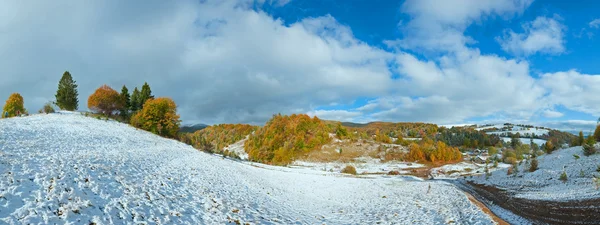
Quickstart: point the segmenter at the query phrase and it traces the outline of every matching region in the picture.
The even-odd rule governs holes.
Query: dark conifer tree
[[[55,96],[56,100],[55,104],[61,109],[64,110],[73,111],[78,109],[78,96],[77,85],[68,71],[65,71],[59,83],[57,92]]]

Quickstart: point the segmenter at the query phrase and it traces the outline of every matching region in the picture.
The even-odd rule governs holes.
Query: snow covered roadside
[[[0,223],[14,224],[33,223],[53,224],[76,223],[118,224],[127,223],[178,224],[221,224],[238,222],[256,224],[372,224],[376,223],[413,224],[438,224],[454,222],[460,224],[492,224],[491,219],[470,202],[462,192],[450,184],[438,182],[410,182],[394,178],[362,179],[340,176],[327,176],[266,169],[203,153],[177,141],[162,138],[117,122],[100,120],[73,114],[51,114],[0,120],[0,216]]]
[[[583,151],[581,146],[558,150],[550,154],[544,155],[538,157],[539,169],[533,172],[528,172],[529,164],[525,163],[519,166],[517,175],[507,175],[507,169],[500,170],[493,172],[491,176],[486,179],[485,176],[475,177],[470,180],[476,183],[495,186],[513,193],[515,197],[537,200],[564,201],[600,198],[600,190],[596,189],[596,186],[593,180],[594,175],[598,176],[600,174],[596,171],[600,163],[600,153],[587,157],[583,155]],[[564,170],[568,177],[566,183],[558,179]],[[578,160],[574,155],[580,156]]]

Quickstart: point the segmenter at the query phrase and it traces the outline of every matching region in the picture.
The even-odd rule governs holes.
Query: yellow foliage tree
[[[14,93],[9,96],[3,108],[3,111],[2,118],[10,117],[14,117],[15,116],[19,113],[23,114],[27,112],[26,111],[24,107],[24,101],[22,96],[18,93]]]
[[[134,126],[165,137],[176,137],[180,124],[179,116],[176,111],[176,105],[173,99],[161,97],[163,98],[150,99],[145,102],[143,109],[137,112],[131,119],[130,123]]]

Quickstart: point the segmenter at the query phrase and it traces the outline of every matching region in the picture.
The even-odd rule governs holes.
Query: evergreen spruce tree
[[[124,84],[123,86],[120,95],[121,101],[123,101],[123,106],[124,106],[122,110],[120,110],[120,115],[124,117],[126,117],[131,106],[131,104],[130,95],[126,86]]]
[[[64,110],[73,111],[78,109],[78,98],[77,85],[68,71],[65,71],[59,83],[57,92],[55,96],[56,100],[55,104],[61,109]]]
[[[130,108],[132,112],[134,112],[140,109],[141,109],[140,104],[140,92],[137,87],[135,87],[133,92],[132,93],[130,101]]]
[[[584,137],[583,133],[581,130],[579,133],[577,146],[579,146],[583,145],[585,140]]]
[[[142,109],[145,102],[150,99],[153,99],[154,97],[151,92],[150,86],[145,82],[141,89],[139,101],[139,109]]]

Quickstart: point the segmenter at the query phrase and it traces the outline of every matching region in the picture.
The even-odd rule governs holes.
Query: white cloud
[[[574,70],[565,72],[547,73],[542,75],[540,82],[544,87],[548,93],[546,98],[554,104],[558,105],[562,105],[572,110],[588,113],[596,116],[600,116],[600,99],[598,96],[598,87],[600,87],[600,75],[594,75],[582,74]]]
[[[469,0],[449,1],[427,0],[408,0],[402,6],[401,10],[411,16],[411,20],[400,27],[404,34],[405,38],[393,41],[388,41],[388,44],[398,46],[402,48],[408,49],[428,51],[447,51],[451,52],[464,49],[466,44],[476,42],[470,38],[464,35],[465,29],[474,22],[478,22],[483,19],[497,16],[508,18],[521,13],[531,4],[532,0]]]
[[[506,60],[495,56],[481,55],[476,51],[468,51],[464,58],[452,58],[448,57],[439,64],[429,60],[420,60],[409,54],[403,53],[397,55],[398,72],[402,76],[395,82],[394,95],[374,100],[357,109],[366,112],[377,112],[372,115],[374,119],[393,121],[422,121],[424,117],[429,121],[440,123],[447,123],[460,122],[473,117],[501,114],[518,118],[528,118],[534,115],[535,111],[545,106],[542,99],[545,92],[529,74],[529,65],[526,61]]]
[[[552,110],[546,110],[543,112],[543,116],[547,118],[558,118],[563,116],[564,114],[560,112]]]
[[[538,17],[533,21],[523,25],[524,33],[517,33],[513,31],[507,31],[505,35],[501,38],[496,38],[503,48],[501,49],[516,55],[529,55],[537,53],[562,54],[565,50],[564,30],[567,28],[556,19],[544,17]]]
[[[581,131],[585,134],[593,134],[597,124],[596,121],[590,120],[566,120],[562,121],[550,121],[534,123],[534,125],[546,127],[574,133]]]
[[[46,101],[51,100],[62,71],[69,70],[79,84],[80,108],[85,110],[87,97],[96,88],[105,83],[118,90],[124,83],[131,89],[147,80],[156,96],[171,96],[178,104],[182,119],[188,123],[199,122],[209,123],[234,122],[262,123],[274,113],[300,113],[309,111],[317,106],[339,101],[350,101],[359,96],[378,96],[389,90],[391,80],[387,62],[392,59],[392,54],[371,46],[355,38],[349,28],[340,24],[331,16],[308,18],[287,26],[263,12],[252,10],[252,1],[180,1],[173,3],[150,1],[141,4],[119,1],[87,2],[74,1],[67,7],[61,2],[42,1],[37,4],[10,2],[3,5],[2,11],[9,14],[0,14],[0,43],[11,43],[0,47],[0,65],[3,69],[0,96],[7,96],[12,92],[21,92],[30,111],[36,111]],[[286,1],[269,1],[268,4],[280,4]],[[37,15],[35,19],[26,15]]]
[[[322,119],[346,122],[361,122],[360,118],[363,114],[360,112],[344,110],[316,110],[306,113],[310,116],[316,116]]]
[[[592,28],[599,28],[600,26],[600,19],[596,19],[592,20],[590,23],[589,21],[589,26]]]
[[[330,15],[304,19],[289,25],[263,12],[253,10],[254,1],[179,1],[175,3],[149,1],[142,5],[121,1],[86,2],[74,1],[67,7],[61,2],[41,1],[37,4],[7,2],[0,10],[0,44],[0,61],[1,73],[0,96],[6,97],[12,92],[22,92],[29,111],[34,111],[53,98],[61,73],[68,69],[79,84],[80,108],[85,109],[87,97],[96,88],[105,83],[118,88],[125,83],[131,90],[145,81],[149,82],[156,96],[173,96],[186,123],[262,123],[275,113],[308,113],[327,119],[358,122],[377,120],[397,121],[460,122],[475,117],[493,116],[515,120],[541,115],[560,103],[570,109],[600,114],[594,107],[600,103],[591,93],[599,84],[594,76],[579,74],[573,71],[543,75],[540,81],[530,77],[529,62],[482,54],[467,44],[475,40],[463,35],[467,26],[494,17],[510,18],[524,10],[532,1],[494,1],[434,2],[408,0],[401,9],[412,17],[401,25],[405,39],[387,42],[399,48],[390,52],[372,46],[357,39],[350,28],[339,23]],[[374,99],[360,108],[342,110],[315,110],[321,106],[350,102],[360,97]],[[265,0],[263,4],[280,4],[286,1]],[[414,55],[421,50],[435,54]],[[401,76],[391,80],[392,72]],[[569,95],[581,98],[569,101]],[[26,15],[39,15],[36,19]]]

